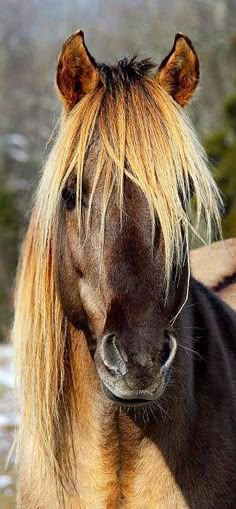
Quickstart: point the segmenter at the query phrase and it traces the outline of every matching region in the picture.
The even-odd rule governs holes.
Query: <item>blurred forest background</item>
[[[225,199],[226,213],[223,222],[225,237],[236,235],[236,0],[67,0],[59,2],[55,0],[1,0],[0,29],[0,119],[0,332],[0,342],[7,338],[12,306],[12,289],[19,246],[29,215],[31,201],[40,170],[47,153],[47,144],[60,113],[60,107],[55,94],[54,81],[56,59],[65,38],[76,29],[81,28],[85,31],[87,45],[97,60],[109,61],[137,53],[142,57],[151,56],[159,64],[172,46],[175,33],[180,31],[186,33],[192,40],[200,58],[201,68],[201,78],[199,90],[189,110],[202,141],[215,168],[216,177]]]

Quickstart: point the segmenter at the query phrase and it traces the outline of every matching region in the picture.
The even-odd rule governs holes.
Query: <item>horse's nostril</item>
[[[160,366],[163,367],[166,363],[169,357],[170,353],[170,347],[168,339],[167,341],[166,339],[162,350],[160,356]]]
[[[173,335],[167,335],[166,333],[165,341],[159,359],[161,368],[169,368],[175,356],[177,345],[176,341]]]
[[[104,363],[106,367],[112,371],[117,372],[123,375],[125,375],[127,371],[126,363],[125,362],[117,346],[117,339],[115,333],[111,333],[106,335],[103,339],[102,344],[101,355]]]

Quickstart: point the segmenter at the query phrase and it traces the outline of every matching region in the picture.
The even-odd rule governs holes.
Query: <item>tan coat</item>
[[[194,277],[201,282],[218,293],[219,296],[230,306],[234,309],[236,309],[236,238],[216,242],[208,246],[205,246],[191,251],[191,270]]]

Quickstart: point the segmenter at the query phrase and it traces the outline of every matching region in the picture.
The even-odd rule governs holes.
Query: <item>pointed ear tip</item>
[[[74,31],[74,36],[80,36],[84,41],[84,31],[82,29],[78,29],[75,33]]]
[[[76,39],[80,39],[84,44],[84,34],[83,30],[79,29],[78,30],[72,33],[65,41],[62,46],[62,50],[67,47],[68,47],[69,44]]]
[[[174,42],[175,46],[177,42],[181,39],[186,42],[188,46],[190,46],[191,49],[194,49],[193,46],[191,39],[185,34],[181,32],[179,32],[175,34],[175,38]]]
[[[73,33],[72,34],[67,40],[66,43],[69,42],[78,40],[76,41],[80,42],[79,41],[83,43],[84,45],[84,34],[83,30],[79,29]]]
[[[184,34],[181,32],[177,32],[175,35],[175,40],[177,40],[182,37],[186,38],[184,37],[186,37],[185,34]]]

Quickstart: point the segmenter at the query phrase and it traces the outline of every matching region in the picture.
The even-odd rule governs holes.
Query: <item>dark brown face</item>
[[[120,227],[120,214],[116,190],[111,196],[106,215],[103,250],[101,257],[101,228],[104,181],[100,181],[93,200],[89,233],[86,238],[85,226],[88,210],[88,203],[91,195],[93,170],[96,166],[96,158],[92,161],[91,150],[84,170],[82,220],[79,227],[76,212],[75,182],[72,175],[63,192],[61,222],[57,239],[58,253],[58,285],[65,314],[74,326],[84,331],[105,391],[109,398],[120,402],[136,400],[140,402],[154,400],[160,396],[164,389],[176,351],[175,333],[170,326],[171,317],[176,314],[186,294],[187,277],[185,267],[177,285],[174,267],[169,295],[164,294],[164,252],[162,235],[157,223],[153,250],[150,214],[145,197],[131,181],[124,182],[123,223]],[[138,63],[134,58],[129,62],[125,59],[114,66],[98,65],[86,47],[82,30],[71,35],[63,45],[58,61],[56,81],[59,95],[63,103],[63,119],[84,99],[83,107],[90,107],[90,101],[95,101],[94,108],[101,101],[100,129],[102,133],[112,118],[111,97],[116,105],[117,101],[122,101],[118,117],[110,125],[108,138],[112,138],[112,147],[117,133],[121,133],[121,154],[123,150],[123,135],[133,122],[139,122],[139,116],[135,116],[144,98],[144,84],[150,91],[153,103],[154,88],[169,94],[179,105],[184,106],[193,95],[199,79],[199,65],[198,58],[190,40],[182,34],[176,34],[173,47],[161,64],[155,75],[151,76],[152,63],[147,59]],[[124,114],[123,106],[127,110],[128,96],[136,113],[131,118]],[[141,94],[136,96],[138,85]],[[131,86],[135,94],[130,95]]]
[[[87,235],[85,226],[92,183],[89,178],[89,171],[86,171],[83,184],[82,215],[80,234],[75,203],[76,186],[74,176],[70,177],[62,194],[62,217],[58,247],[58,263],[59,289],[65,313],[74,326],[84,330],[105,392],[109,398],[119,402],[134,403],[158,399],[164,390],[176,352],[176,343],[175,334],[170,325],[170,319],[179,304],[173,287],[165,305],[164,276],[164,254],[162,236],[157,224],[153,251],[150,213],[144,196],[130,180],[126,181],[124,187],[124,211],[122,217],[122,228],[120,224],[120,212],[115,191],[111,198],[107,211],[105,227],[103,255],[100,250],[101,236],[101,209],[103,181],[99,183],[94,196],[91,212],[90,229]]]

